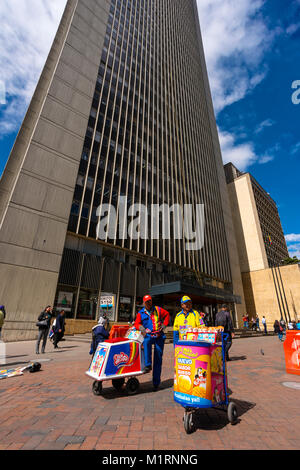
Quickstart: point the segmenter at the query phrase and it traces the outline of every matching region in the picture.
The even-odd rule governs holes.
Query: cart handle
[[[223,373],[225,392],[225,396],[226,404],[227,406],[229,402],[228,391],[228,386],[226,374],[226,345],[230,334],[222,332],[222,347],[223,367]]]

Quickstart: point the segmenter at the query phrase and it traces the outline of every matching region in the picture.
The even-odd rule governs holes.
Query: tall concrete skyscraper
[[[178,302],[182,293],[190,294],[197,305],[213,317],[219,303],[229,302],[235,314],[243,304],[243,291],[224,172],[208,79],[195,0],[69,0],[49,56],[3,175],[0,187],[0,251],[1,275],[0,302],[5,304],[8,315],[5,331],[5,339],[34,338],[36,318],[42,308],[53,303],[58,310],[64,308],[67,312],[69,328],[73,331],[86,331],[103,308],[107,310],[112,321],[127,321],[134,315],[143,295],[149,291],[174,314],[179,307]],[[178,227],[186,225],[187,214],[194,217],[193,233],[201,232],[201,245],[191,251],[183,237],[178,236]],[[108,203],[115,208],[115,214],[107,213],[107,230],[103,236],[100,226],[102,211]],[[142,207],[151,208],[134,226],[135,217]],[[171,209],[168,229],[166,230],[163,207]],[[190,213],[171,210],[175,207],[190,207]],[[203,207],[201,217],[197,219],[197,207]]]

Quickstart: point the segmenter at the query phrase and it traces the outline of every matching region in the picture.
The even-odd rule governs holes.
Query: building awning
[[[172,283],[152,286],[150,290],[150,295],[153,297],[176,294],[179,296],[185,294],[191,296],[195,296],[204,298],[208,300],[213,300],[219,303],[229,303],[242,304],[241,297],[233,294],[226,290],[211,286],[196,286],[183,281],[178,281]]]

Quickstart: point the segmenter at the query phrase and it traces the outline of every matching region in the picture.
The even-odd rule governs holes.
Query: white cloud
[[[300,21],[299,23],[293,24],[288,27],[286,31],[288,35],[292,35],[297,32],[300,28]]]
[[[263,62],[265,52],[270,46],[274,33],[269,31],[260,14],[260,12],[265,0],[197,0],[206,58],[212,91],[215,109],[217,113],[229,105],[242,99],[260,83],[265,78],[267,70]]]
[[[258,158],[255,153],[253,147],[251,143],[236,144],[236,141],[234,135],[226,132],[219,131],[219,135],[223,158],[224,163],[232,162],[239,170],[244,171],[250,166],[256,162]]]
[[[256,134],[258,134],[262,132],[265,128],[272,127],[275,123],[276,122],[271,119],[267,119],[258,125],[255,131]]]
[[[1,0],[0,7],[1,24],[0,35],[0,79],[4,82],[6,90],[6,105],[1,107],[0,138],[17,131],[23,118],[41,73],[52,43],[67,0]]]
[[[275,159],[274,153],[278,150],[278,146],[275,146],[271,149],[263,156],[259,156],[255,151],[254,144],[251,142],[238,143],[238,138],[241,136],[236,136],[231,133],[222,131],[218,129],[224,164],[231,162],[241,171],[245,171],[252,165],[256,163],[261,164],[265,164],[269,163]]]
[[[297,144],[293,146],[291,150],[291,154],[293,155],[297,154],[300,150],[300,142],[297,143]]]
[[[292,258],[296,256],[299,260],[300,258],[300,243],[297,244],[288,246],[288,250],[290,255]]]
[[[300,242],[300,234],[290,234],[285,236],[287,242]]]
[[[299,258],[300,260],[300,234],[289,234],[285,236],[285,238],[287,243],[290,256],[293,257],[295,256]]]
[[[274,160],[275,157],[270,155],[265,155],[260,158],[258,163],[260,164],[264,164],[269,163]]]

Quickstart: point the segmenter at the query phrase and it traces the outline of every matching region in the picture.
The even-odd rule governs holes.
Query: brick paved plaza
[[[152,392],[151,376],[143,376],[140,394],[132,397],[116,392],[109,382],[105,384],[103,396],[97,397],[92,394],[92,381],[85,374],[90,362],[88,341],[83,338],[67,338],[56,353],[48,343],[46,356],[34,356],[34,342],[7,344],[8,363],[16,365],[35,359],[44,360],[41,372],[0,381],[1,412],[0,421],[0,449],[53,450],[137,450],[186,450],[261,449],[265,450],[300,449],[300,389],[287,388],[283,383],[288,382],[300,383],[300,377],[285,374],[283,346],[276,337],[261,337],[235,340],[231,353],[232,361],[228,364],[231,399],[237,404],[240,420],[236,426],[229,425],[225,412],[213,410],[199,412],[196,421],[197,432],[187,436],[182,425],[183,409],[173,401],[172,379],[173,375],[173,345],[167,345],[164,360],[162,389],[156,393]]]

